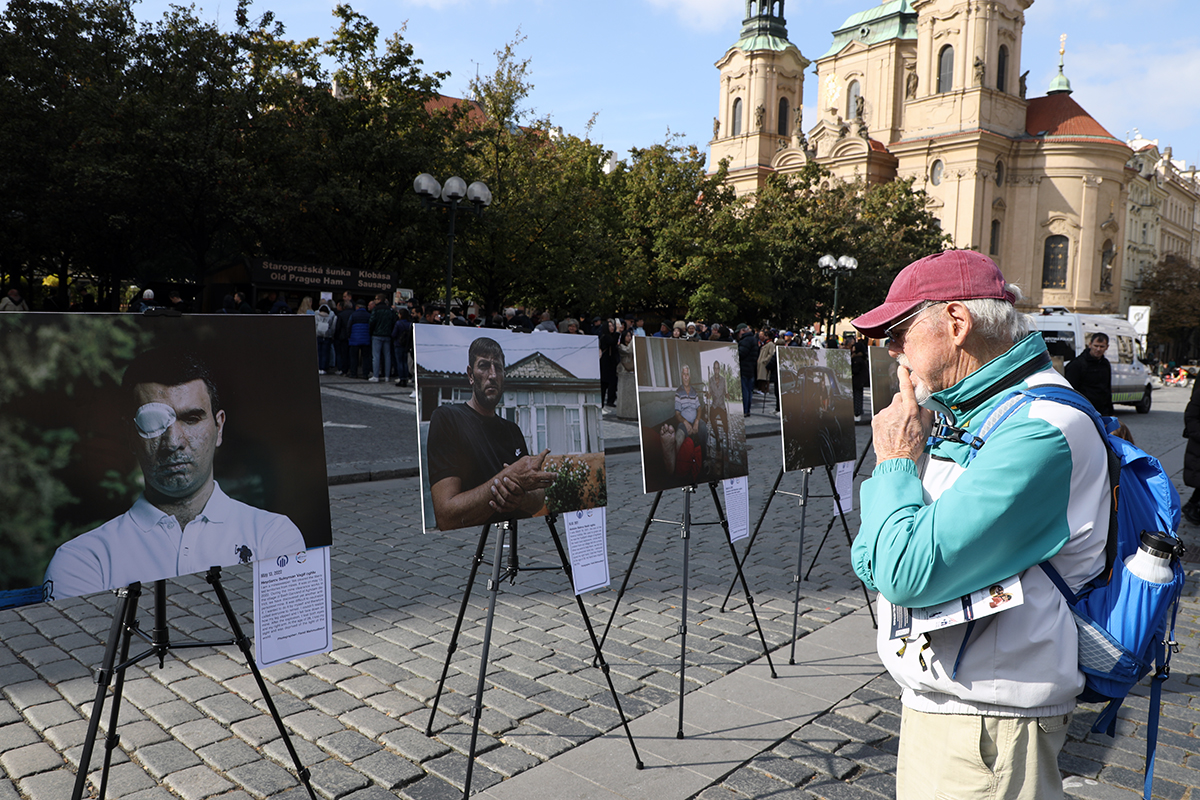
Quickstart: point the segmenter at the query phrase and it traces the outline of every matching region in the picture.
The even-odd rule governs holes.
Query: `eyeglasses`
[[[921,307],[916,311],[904,317],[884,330],[885,337],[892,340],[897,344],[901,344],[906,334],[916,323],[915,321],[906,327],[900,328],[903,323],[913,319],[934,306],[951,302],[949,301],[938,301],[929,305]]]

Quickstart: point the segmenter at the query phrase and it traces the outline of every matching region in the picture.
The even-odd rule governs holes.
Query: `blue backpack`
[[[1179,649],[1174,639],[1175,615],[1185,576],[1178,556],[1184,551],[1176,535],[1181,514],[1180,497],[1158,460],[1126,440],[1113,435],[1118,423],[1115,418],[1102,418],[1082,395],[1065,386],[1049,385],[1017,390],[1007,396],[983,421],[968,460],[972,459],[993,432],[1011,415],[1038,398],[1074,407],[1091,417],[1107,446],[1112,502],[1104,571],[1076,595],[1048,561],[1039,565],[1064,596],[1073,613],[1079,633],[1079,663],[1087,681],[1080,702],[1107,703],[1091,730],[1114,736],[1118,710],[1131,689],[1154,668],[1147,732],[1147,750],[1144,798],[1150,800],[1162,685],[1168,676],[1170,655]],[[1158,532],[1172,539],[1176,549],[1171,562],[1174,578],[1168,583],[1151,583],[1136,577],[1125,568],[1124,560],[1138,550],[1142,531]]]

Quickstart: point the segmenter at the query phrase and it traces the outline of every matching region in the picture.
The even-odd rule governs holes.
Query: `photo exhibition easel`
[[[773,678],[777,676],[759,619],[754,604],[753,598],[743,574],[729,531],[729,524],[717,494],[717,482],[708,483],[718,518],[716,522],[693,523],[691,515],[691,499],[696,490],[695,485],[682,488],[684,503],[682,522],[675,520],[655,519],[654,515],[662,497],[663,491],[657,491],[631,560],[612,608],[600,643],[601,647],[606,639],[625,591],[651,524],[655,522],[678,525],[683,544],[682,600],[679,630],[680,636],[679,705],[677,739],[684,738],[683,728],[685,684],[689,568],[691,530],[692,524],[721,524],[736,568],[736,580],[740,580],[749,607]]]
[[[827,462],[824,466],[831,490],[831,495],[811,495],[809,487],[813,467],[804,468],[801,493],[781,491],[779,487],[785,470],[781,467],[741,558],[741,563],[745,563],[774,497],[778,494],[797,497],[801,512],[798,540],[796,567],[793,575],[794,589],[792,637],[788,664],[795,665],[795,648],[798,631],[798,610],[801,580],[807,580],[837,519],[841,520],[848,547],[852,547],[852,538],[846,521],[840,494],[836,484],[835,465]],[[805,537],[807,508],[811,499],[829,497],[835,501],[836,513],[829,523],[806,572],[802,570],[802,560]],[[873,627],[877,627],[874,609],[866,585],[859,581],[865,601],[872,620]],[[720,608],[724,611],[735,584],[731,585]],[[866,454],[865,448],[851,477],[856,476]]]
[[[250,639],[244,635],[221,581],[221,567],[214,566],[209,569],[206,579],[213,589],[229,623],[233,638],[215,641],[172,641],[166,618],[166,580],[157,580],[154,585],[154,627],[148,635],[138,624],[136,619],[138,602],[141,594],[141,583],[135,582],[123,589],[115,590],[118,599],[102,664],[97,673],[97,692],[91,713],[71,800],[81,800],[86,784],[92,755],[109,686],[113,685],[113,697],[97,799],[104,800],[113,751],[119,744],[118,728],[126,669],[147,658],[158,657],[160,667],[164,666],[166,655],[173,650],[221,646],[236,644],[244,656],[296,769],[297,774],[312,800],[316,800],[308,768],[303,766],[264,681],[251,651]],[[150,644],[149,648],[130,658],[129,651],[134,636]]]
[[[558,570],[555,566],[526,567],[520,566],[518,552],[518,523],[514,520],[499,522],[492,565],[492,574],[487,585],[490,593],[472,717],[472,726],[463,794],[464,800],[470,795],[479,726],[482,713],[485,684],[496,603],[500,584],[506,579],[513,585],[520,571]],[[491,527],[490,523],[482,528],[440,678],[434,698],[426,731],[426,736],[432,736],[434,723],[452,657],[456,651],[458,639]],[[613,682],[581,595],[575,594],[576,601],[595,652],[595,663],[604,675],[634,757],[637,770],[643,769],[644,765],[640,758]],[[573,577],[569,559],[556,528],[556,515],[550,514],[545,520],[561,562],[561,567],[574,591]],[[505,540],[511,532],[507,562],[502,568]]]

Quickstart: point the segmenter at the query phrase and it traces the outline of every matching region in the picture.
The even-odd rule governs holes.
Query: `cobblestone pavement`
[[[424,736],[430,708],[479,531],[421,535],[416,478],[332,487],[335,650],[263,671],[319,797],[359,800],[452,798],[461,796],[487,594],[479,578],[431,737]],[[175,651],[163,668],[148,660],[129,669],[107,797],[146,800],[221,798],[291,800],[306,796],[239,651],[230,645]],[[562,572],[525,571],[499,592],[473,787],[483,790],[617,728],[618,717]],[[61,800],[70,796],[95,689],[89,670],[100,662],[116,600],[110,593],[0,612],[0,799]],[[829,698],[829,709],[692,796],[707,800],[742,798],[891,798],[900,710],[896,685],[883,673],[849,696]],[[681,548],[678,524],[654,524],[650,530],[604,649],[626,715],[637,718],[677,698]],[[689,692],[728,675],[763,656],[746,604],[736,591],[724,613],[719,609],[734,572],[720,528],[697,524],[692,537],[686,679]],[[1176,635],[1183,646],[1165,689],[1155,793],[1165,798],[1200,799],[1197,746],[1200,601],[1190,580]],[[1080,706],[1061,760],[1070,795],[1086,798],[1132,798],[1140,794],[1147,701],[1141,688],[1126,704],[1115,741],[1087,733],[1096,709]],[[800,512],[794,497],[777,497],[746,565],[762,627],[777,663],[786,662],[791,635],[793,582]],[[652,501],[643,493],[635,454],[610,456],[608,519],[613,588],[584,597],[595,625],[602,630]],[[862,608],[866,601],[849,567],[845,535],[838,525],[832,531],[800,592],[801,637]],[[217,639],[228,636],[225,618],[201,575],[169,581],[169,618],[176,638]],[[751,486],[770,487],[779,469],[778,438],[751,439]],[[559,563],[542,523],[524,522],[519,553],[524,566]],[[252,630],[252,592],[247,568],[227,569],[225,585],[247,632]],[[831,517],[831,499],[815,497],[808,511],[804,562],[806,570]],[[657,518],[681,519],[681,492],[665,493]],[[713,521],[712,504],[703,488],[692,506],[697,523]],[[1200,553],[1200,531],[1185,524],[1184,539]],[[789,474],[780,489],[798,492],[801,478]],[[817,474],[813,494],[828,494],[827,482]],[[761,507],[762,493],[751,497],[752,520]],[[148,628],[149,602],[143,597],[141,619]],[[99,744],[90,767],[98,767],[104,746]]]

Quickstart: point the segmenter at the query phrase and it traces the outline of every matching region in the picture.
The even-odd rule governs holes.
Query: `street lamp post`
[[[448,209],[450,214],[448,234],[448,258],[446,272],[445,323],[450,324],[455,231],[457,211],[460,203],[464,198],[473,205],[476,217],[481,217],[484,208],[490,205],[492,198],[490,190],[483,181],[475,181],[468,186],[461,177],[455,176],[448,179],[444,187],[429,173],[421,173],[414,181],[414,189],[420,197],[425,208],[435,207]]]
[[[818,266],[827,273],[832,273],[834,277],[834,294],[829,326],[826,336],[831,332],[835,334],[834,327],[836,323],[838,308],[838,299],[839,279],[841,271],[851,271],[856,269],[858,265],[857,259],[851,256],[843,255],[835,259],[832,255],[823,255],[818,262]]]

